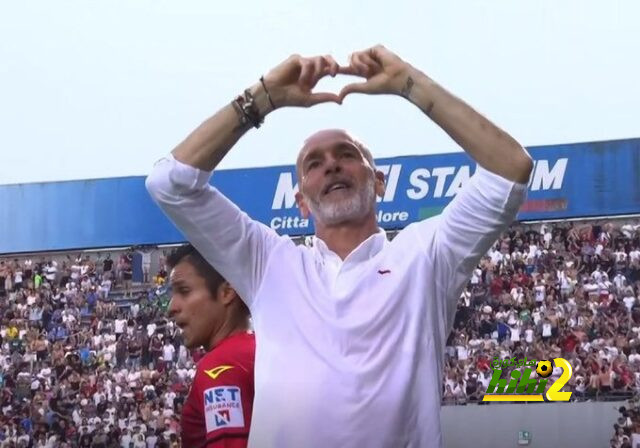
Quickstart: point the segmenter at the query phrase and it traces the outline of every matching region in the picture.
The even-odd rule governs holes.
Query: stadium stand
[[[147,258],[143,263],[146,274],[140,283],[132,283],[132,250],[113,252],[114,258],[91,253],[6,257],[0,260],[0,447],[50,447],[54,446],[107,447],[179,447],[179,415],[201,351],[190,352],[181,344],[180,331],[165,316],[169,298],[162,249],[153,249],[154,270]],[[488,404],[481,401],[491,376],[490,362],[496,357],[539,360],[562,357],[572,363],[573,375],[565,390],[573,391],[572,400],[630,400],[613,430],[611,447],[621,447],[640,437],[640,414],[637,395],[640,378],[640,220],[607,220],[513,225],[481,260],[459,302],[454,328],[447,342],[442,398],[444,405]],[[561,369],[555,369],[551,378],[558,378]],[[308,245],[309,240],[301,237],[297,242]]]

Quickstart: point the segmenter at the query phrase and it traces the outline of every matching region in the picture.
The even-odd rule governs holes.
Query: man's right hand
[[[340,67],[331,56],[320,56],[308,58],[297,55],[293,55],[264,75],[264,86],[258,80],[248,89],[253,97],[254,103],[262,119],[275,109],[286,107],[310,107],[317,104],[331,102],[341,104],[341,98],[337,94],[326,92],[312,92],[319,80],[327,76],[337,76]],[[230,102],[197,128],[171,152],[173,157],[180,162],[205,171],[212,171],[235,144],[251,127],[250,123],[243,122],[239,119],[237,110]],[[166,180],[158,177],[157,181],[146,180],[147,188],[156,202],[168,194]],[[271,100],[270,102],[264,87],[265,85]],[[165,203],[165,211],[170,207]]]
[[[329,102],[341,103],[341,99],[337,94],[326,92],[311,92],[319,80],[327,76],[335,77],[340,67],[330,55],[306,58],[299,55],[293,55],[264,75],[264,82],[274,104],[276,108],[287,107],[310,107],[317,104]]]

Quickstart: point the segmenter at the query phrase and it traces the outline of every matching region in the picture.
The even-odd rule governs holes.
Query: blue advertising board
[[[144,185],[144,176],[134,177],[0,186],[0,253],[11,253],[124,246],[139,244],[163,244],[183,242],[184,238],[150,199]],[[520,221],[640,214],[640,139],[623,140],[534,147],[528,148],[536,164],[530,179],[528,198],[517,217]],[[440,212],[475,171],[477,165],[464,153],[410,156],[376,159],[377,168],[385,174],[387,187],[384,197],[379,199],[377,215],[381,228],[397,229]],[[294,165],[217,171],[211,182],[250,215],[281,233],[294,236],[313,234],[313,223],[300,217],[294,199],[297,186]]]

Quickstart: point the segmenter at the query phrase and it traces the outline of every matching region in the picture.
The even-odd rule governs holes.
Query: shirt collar
[[[365,261],[372,258],[380,252],[388,241],[387,239],[386,232],[382,229],[378,229],[378,231],[363,241],[346,257],[344,261],[357,262]],[[317,255],[321,257],[322,259],[333,258],[340,260],[339,256],[329,248],[323,240],[314,235],[313,238],[313,249]]]

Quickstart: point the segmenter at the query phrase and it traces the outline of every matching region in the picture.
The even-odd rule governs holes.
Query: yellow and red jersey
[[[198,362],[194,379],[187,399],[183,408],[181,428],[182,446],[187,447],[230,448],[246,448],[251,421],[254,391],[255,336],[249,332],[240,332],[226,338],[210,351]]]

